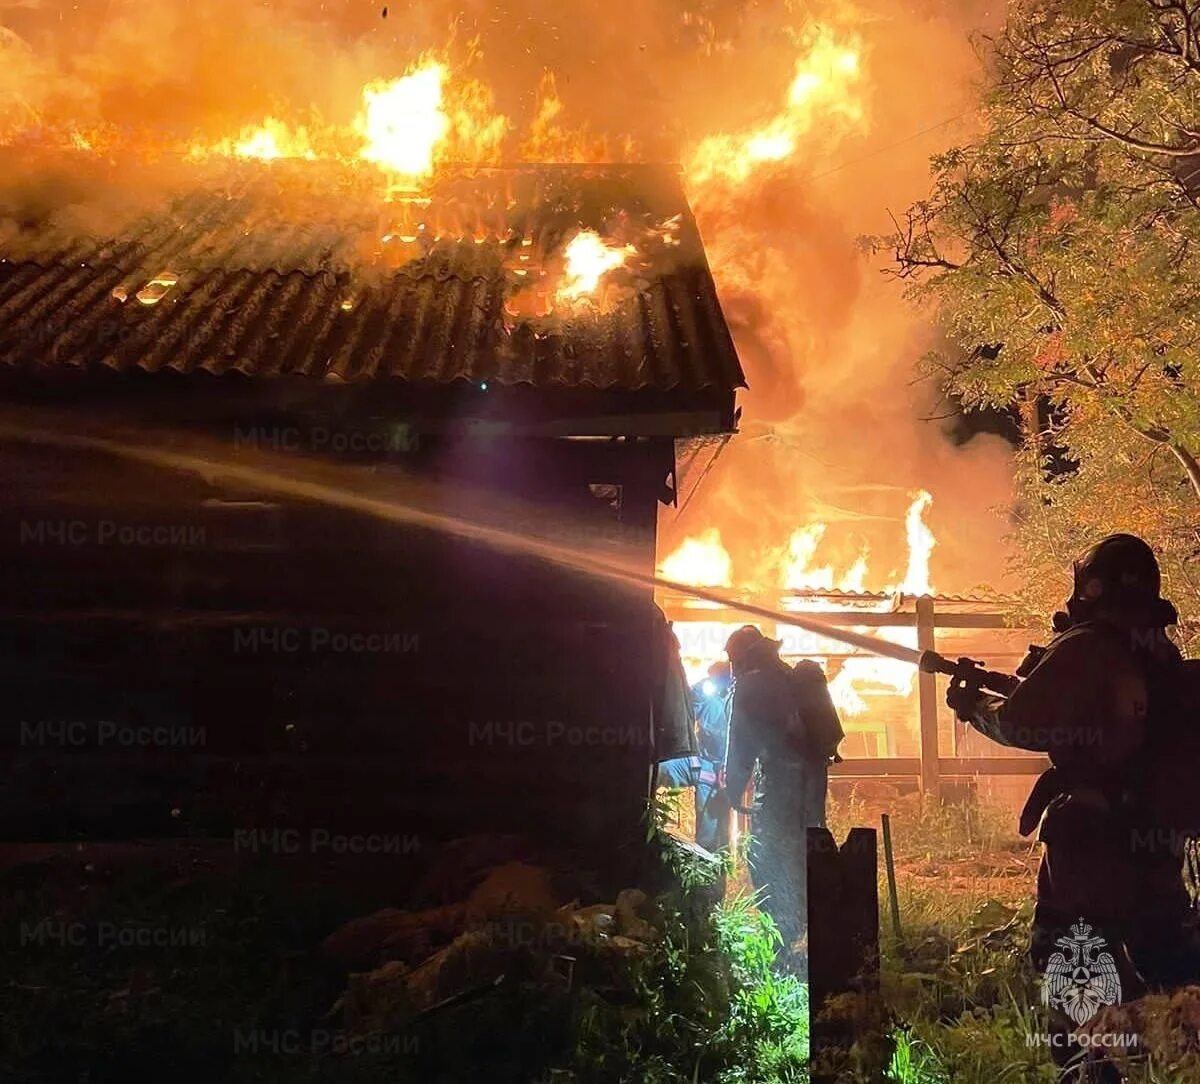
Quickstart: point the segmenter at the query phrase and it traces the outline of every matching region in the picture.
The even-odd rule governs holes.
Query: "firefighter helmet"
[[[1098,542],[1074,563],[1073,601],[1090,605],[1121,606],[1151,604],[1160,598],[1161,572],[1153,550],[1144,540],[1129,534],[1113,534]]]
[[[771,644],[778,647],[779,642],[768,639],[756,626],[746,624],[730,635],[725,645],[725,652],[732,664],[736,666],[739,659],[745,657],[762,644]]]

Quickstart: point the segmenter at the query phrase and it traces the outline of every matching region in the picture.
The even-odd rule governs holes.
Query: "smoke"
[[[795,528],[816,520],[829,524],[817,560],[845,568],[869,547],[872,587],[889,581],[904,562],[903,515],[915,488],[933,493],[934,582],[942,590],[963,590],[998,577],[1005,523],[989,509],[1008,507],[1010,474],[1006,447],[983,436],[958,449],[925,416],[938,411],[935,389],[911,383],[914,362],[931,343],[932,331],[856,246],[857,236],[889,229],[888,209],[901,209],[927,189],[929,156],[967,131],[977,61],[967,36],[987,21],[979,0],[765,2],[657,0],[615,7],[609,0],[396,3],[391,0],[198,0],[193,4],[147,4],[142,0],[79,0],[73,3],[0,2],[0,140],[19,156],[0,186],[3,247],[51,213],[71,231],[113,231],[184,183],[178,153],[192,143],[216,143],[272,115],[295,125],[351,129],[366,82],[400,76],[424,55],[435,54],[486,91],[486,106],[507,120],[506,157],[533,147],[589,148],[589,155],[692,162],[690,194],[751,388],[742,398],[744,425],[683,517],[664,517],[663,553],[686,535],[716,524],[734,557],[735,582],[777,582],[777,558]],[[860,59],[849,110],[833,100],[814,100],[789,153],[735,180],[700,176],[694,157],[707,138],[750,131],[785,109],[790,84],[818,26],[855,43]],[[68,162],[25,153],[32,143],[93,148]],[[532,139],[540,119],[563,129],[558,138]],[[544,109],[548,71],[562,110]]]
[[[848,91],[861,97],[861,120],[826,110],[786,162],[766,167],[746,184],[704,186],[692,194],[698,219],[751,387],[742,398],[745,422],[706,484],[710,491],[667,527],[667,541],[714,523],[735,559],[735,583],[776,587],[788,539],[796,528],[815,522],[828,524],[811,564],[845,572],[866,552],[871,588],[902,579],[905,557],[904,513],[917,489],[929,490],[934,499],[928,518],[939,543],[933,557],[934,585],[944,592],[1004,587],[1006,515],[1011,502],[1011,450],[1002,439],[981,434],[960,448],[947,439],[936,386],[914,380],[915,363],[934,343],[935,330],[902,298],[899,284],[881,275],[882,263],[856,251],[856,237],[890,230],[889,211],[900,211],[928,190],[928,158],[968,132],[978,62],[968,36],[984,19],[967,5],[931,3],[919,11],[874,2],[826,13],[833,26],[858,39],[862,76]]]

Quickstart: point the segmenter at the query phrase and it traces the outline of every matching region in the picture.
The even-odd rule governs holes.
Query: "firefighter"
[[[731,635],[725,647],[734,677],[726,768],[726,786],[718,800],[753,816],[748,857],[753,885],[763,893],[763,906],[782,934],[781,963],[802,970],[806,956],[801,943],[807,928],[806,863],[807,827],[824,827],[829,760],[835,755],[841,730],[819,665],[804,661],[793,670],[779,656],[780,642],[768,639],[755,626],[744,626]],[[761,777],[761,805],[752,810],[741,804],[757,763]]]
[[[1166,630],[1178,620],[1174,607],[1160,596],[1161,574],[1152,549],[1136,536],[1120,534],[1103,539],[1074,564],[1072,591],[1064,612],[1055,615],[1055,636],[1046,648],[1033,648],[1016,672],[1022,680],[1006,699],[980,693],[977,689],[952,687],[946,700],[960,718],[1000,744],[1048,754],[1052,766],[1038,779],[1021,814],[1020,831],[1027,836],[1037,827],[1044,850],[1039,870],[1031,950],[1032,963],[1043,976],[1057,965],[1056,947],[1077,937],[1072,928],[1081,920],[1092,928],[1089,936],[1103,939],[1120,979],[1121,1000],[1129,1000],[1145,991],[1200,980],[1200,943],[1181,869],[1185,837],[1197,822],[1195,788],[1170,784],[1170,773],[1186,758],[1194,772],[1196,664],[1185,662]],[[1119,1080],[1110,1065],[1078,1068],[1076,1079]],[[1083,1051],[1063,1043],[1052,1048],[1059,1063],[1085,1060]],[[1069,1036],[1081,1023],[1058,1017],[1054,1034]]]
[[[710,802],[720,786],[724,773],[724,762],[727,744],[729,700],[732,678],[730,663],[724,659],[710,665],[706,677],[691,687],[692,701],[698,732],[700,760],[696,800],[697,818],[696,843],[713,852],[727,843],[728,818],[715,816],[716,807],[710,808]]]

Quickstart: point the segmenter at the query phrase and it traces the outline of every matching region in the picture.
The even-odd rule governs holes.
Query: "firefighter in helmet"
[[[797,947],[807,930],[806,858],[807,827],[824,827],[829,763],[843,734],[820,667],[814,662],[802,661],[793,669],[779,657],[780,642],[766,638],[755,626],[744,626],[731,635],[725,647],[734,677],[726,768],[726,787],[721,800],[753,816],[748,859],[753,883],[763,894],[763,906],[778,927],[783,939],[782,961],[802,969],[805,954]],[[744,805],[744,796],[757,764],[761,778],[761,803],[753,809]]]
[[[1194,787],[1181,787],[1169,777],[1196,752],[1197,664],[1185,661],[1166,631],[1178,621],[1174,607],[1162,597],[1159,565],[1151,548],[1135,535],[1115,534],[1099,542],[1074,564],[1072,590],[1063,612],[1054,615],[1055,636],[1045,648],[1034,647],[1016,672],[1021,681],[1006,699],[953,685],[946,700],[960,718],[1000,744],[1045,753],[1052,765],[1036,782],[1021,814],[1020,831],[1027,836],[1037,827],[1043,847],[1030,956],[1039,973],[1047,975],[1057,962],[1056,946],[1072,946],[1086,926],[1089,939],[1104,939],[1125,1001],[1147,990],[1200,980],[1200,943],[1181,869],[1186,835],[1200,825]],[[1107,1067],[1079,1070],[1083,1079],[1116,1079]],[[1059,1062],[1084,1059],[1084,1051],[1055,1046]],[[1060,1018],[1060,1033],[1080,1024],[1078,1006],[1070,1021]]]

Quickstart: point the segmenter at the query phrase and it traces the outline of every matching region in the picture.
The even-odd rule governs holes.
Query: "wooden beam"
[[[939,629],[997,629],[1012,628],[1015,632],[1020,630],[1010,625],[1005,615],[993,613],[943,613],[936,614],[935,627]]]
[[[918,615],[913,612],[893,612],[832,610],[828,611],[803,611],[799,616],[825,622],[840,628],[913,627],[918,624]],[[677,598],[666,597],[661,603],[669,621],[685,622],[745,623],[745,614],[731,607],[696,607],[685,605]],[[999,629],[1012,628],[1002,614],[965,614],[941,613],[936,615],[936,629]]]
[[[967,778],[983,775],[1016,776],[1039,774],[1050,766],[1048,758],[1038,755],[1003,757],[950,757],[938,759],[938,775],[943,778]],[[831,767],[831,776],[845,778],[920,778],[921,762],[919,757],[897,757],[893,758],[859,758],[847,759]]]
[[[914,778],[920,775],[920,760],[916,757],[888,757],[884,758],[858,758],[846,759],[830,767],[830,777],[875,778],[892,776]]]
[[[939,769],[944,777],[949,776],[960,778],[982,775],[1036,775],[1050,768],[1050,761],[1046,757],[1039,755],[1025,756],[995,757],[967,757],[939,758]]]
[[[935,675],[921,670],[918,676],[918,692],[920,729],[921,789],[923,794],[937,796],[939,788],[939,767],[937,691]],[[936,651],[935,621],[936,617],[933,597],[922,596],[916,602],[917,630],[917,646],[920,651]]]
[[[796,615],[801,618],[810,618],[840,627],[912,627],[917,621],[914,613],[883,613],[874,611],[858,613],[843,611],[805,611]],[[668,620],[682,622],[715,622],[741,624],[746,623],[746,616],[742,611],[726,607],[711,608],[683,606],[666,599],[662,605]]]

